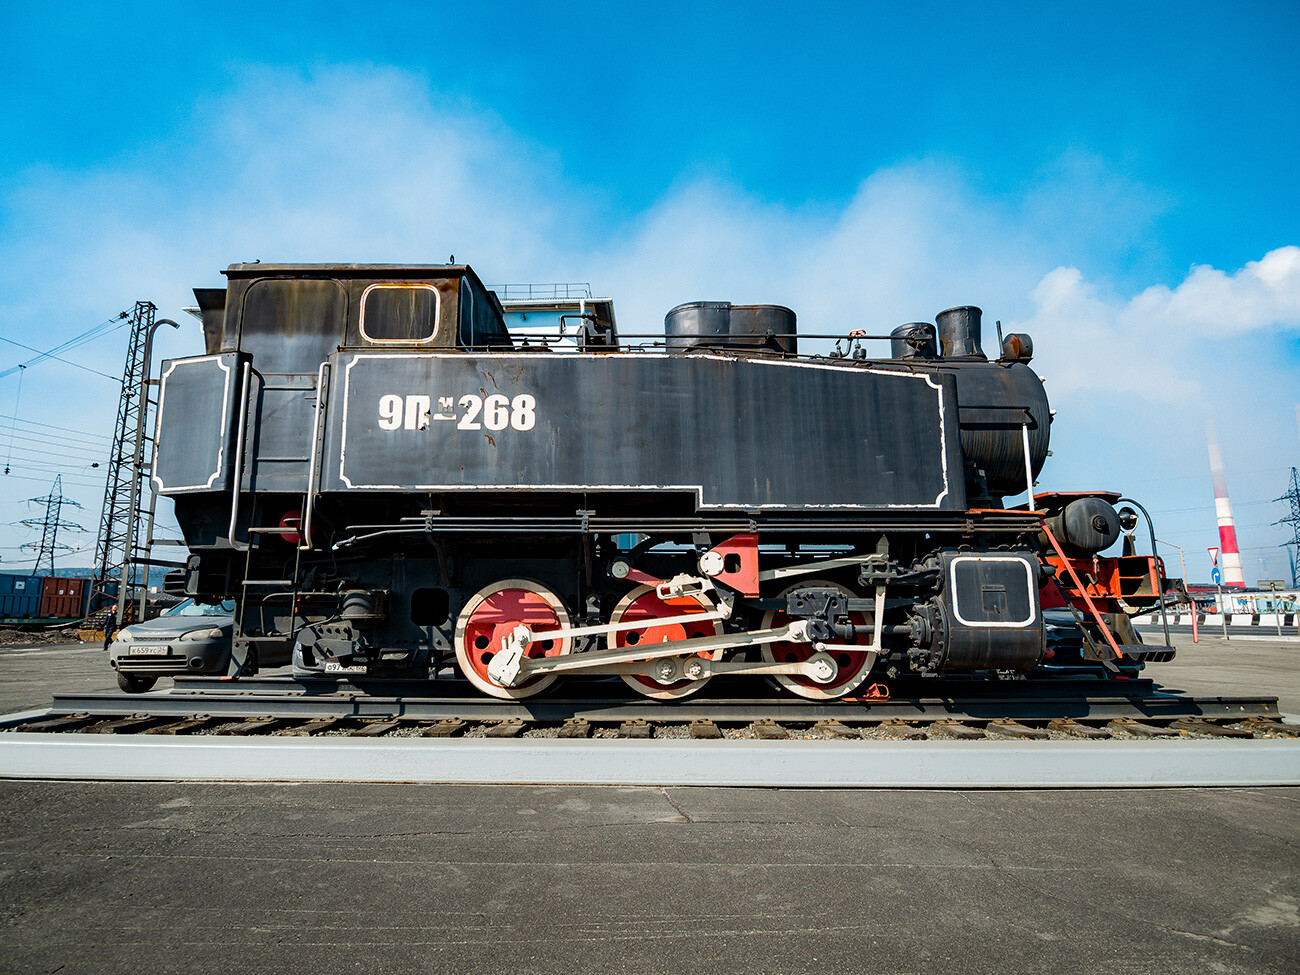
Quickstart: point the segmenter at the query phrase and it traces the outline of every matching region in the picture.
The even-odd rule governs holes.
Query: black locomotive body
[[[254,670],[259,640],[291,640],[305,668],[433,675],[455,667],[480,690],[504,699],[530,696],[565,676],[617,676],[651,698],[685,697],[722,672],[765,677],[806,698],[838,698],[856,691],[873,672],[1027,671],[1040,663],[1046,650],[1039,588],[1053,573],[1043,558],[1043,519],[1031,509],[1005,510],[1001,498],[1025,492],[1047,457],[1050,411],[1024,336],[1010,336],[992,361],[981,349],[979,309],[961,308],[894,330],[890,358],[867,359],[859,335],[844,336],[836,354],[800,355],[793,311],[701,301],[673,308],[658,341],[637,343],[620,336],[608,300],[533,301],[557,316],[566,338],[511,334],[500,302],[468,266],[244,265],[229,267],[227,290],[198,290],[207,354],[163,363],[153,480],[156,491],[171,498],[191,555],[175,586],[202,599],[235,598],[249,618],[279,620],[271,630],[238,633],[235,658],[242,673]],[[1082,544],[1089,555],[1116,541],[1119,529],[1107,522]]]

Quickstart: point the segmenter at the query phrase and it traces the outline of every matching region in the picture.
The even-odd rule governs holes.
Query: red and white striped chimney
[[[1207,421],[1207,437],[1215,500],[1215,506],[1219,529],[1221,552],[1219,562],[1223,588],[1245,588],[1245,581],[1236,536],[1232,510],[1227,488],[1221,453],[1213,421]]]

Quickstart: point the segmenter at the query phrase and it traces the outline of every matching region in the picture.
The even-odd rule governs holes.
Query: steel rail
[[[667,705],[651,701],[607,699],[548,699],[507,702],[486,699],[256,693],[184,695],[162,693],[127,697],[121,694],[55,694],[48,717],[82,714],[104,717],[136,716],[190,718],[200,715],[237,719],[265,717],[289,721],[324,718],[486,722],[514,720],[550,725],[580,718],[597,725],[639,720],[663,726],[702,721],[737,724],[765,721],[806,724],[824,721],[876,723],[899,719],[925,723],[945,719],[985,722],[1001,719],[1048,720],[1059,718],[1094,720],[1194,717],[1266,717],[1279,715],[1276,697],[1188,697],[1160,694],[1132,697],[1123,695],[990,698],[979,699],[919,698],[879,701],[691,700]],[[0,728],[19,728],[32,719],[0,718]]]
[[[436,680],[372,677],[355,674],[326,675],[305,677],[277,676],[226,677],[212,675],[176,676],[170,695],[234,694],[238,693],[384,696],[446,700],[465,697],[477,702],[492,703],[463,678],[441,676]],[[1073,675],[1008,681],[994,681],[953,678],[920,678],[893,682],[894,697],[941,699],[1022,699],[1032,697],[1142,697],[1172,693],[1161,688],[1151,678],[1143,677],[1122,681],[1111,681],[1095,677]],[[603,680],[575,682],[571,691],[547,694],[542,700],[602,700],[641,701],[620,682]],[[739,693],[727,693],[721,678],[712,685],[718,697],[726,701],[771,701],[798,707],[817,705],[762,684],[729,682]],[[853,703],[856,699],[851,695],[837,702]],[[682,706],[658,703],[657,708]]]

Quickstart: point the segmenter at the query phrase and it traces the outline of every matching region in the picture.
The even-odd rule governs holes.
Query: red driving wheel
[[[468,600],[457,621],[454,638],[454,649],[461,672],[477,688],[487,694],[504,699],[519,699],[532,696],[548,688],[558,679],[558,675],[543,675],[529,679],[514,687],[506,687],[493,680],[488,672],[488,665],[517,626],[526,624],[534,638],[525,651],[525,657],[535,658],[569,653],[571,644],[569,639],[551,640],[544,638],[545,631],[569,628],[569,617],[560,599],[541,584],[526,579],[506,579],[485,587]]]
[[[645,621],[646,627],[619,631],[612,635],[611,649],[659,644],[715,635],[722,631],[716,620],[683,621],[655,624],[656,620],[687,615],[705,614],[713,607],[695,596],[680,597],[665,601],[659,597],[654,587],[643,585],[630,591],[617,605],[611,617],[611,624]],[[696,693],[707,683],[709,678],[663,682],[649,676],[624,674],[621,678],[637,692],[656,699],[680,699]],[[702,653],[698,655],[715,659],[722,653],[720,649],[712,654]]]

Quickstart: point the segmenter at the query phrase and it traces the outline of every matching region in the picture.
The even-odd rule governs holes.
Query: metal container
[[[900,326],[891,331],[891,354],[894,359],[935,358],[938,353],[936,342],[936,327],[929,323],[912,322]]]
[[[1084,497],[1070,502],[1060,511],[1047,520],[1048,527],[1071,555],[1088,556],[1104,551],[1119,539],[1121,532],[1119,517],[1113,506],[1100,497]]]
[[[85,615],[85,605],[88,588],[88,580],[56,577],[46,577],[43,583],[39,615],[43,618],[79,618]]]
[[[13,619],[28,619],[37,617],[40,611],[42,591],[42,578],[37,576],[6,575],[0,575],[0,618]]]
[[[793,355],[797,352],[797,317],[791,309],[775,305],[755,305],[737,306],[727,302],[699,301],[676,306],[664,317],[668,349],[706,348],[768,351]]]

